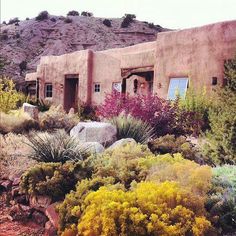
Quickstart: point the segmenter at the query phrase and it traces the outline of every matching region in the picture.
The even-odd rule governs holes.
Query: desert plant
[[[15,18],[9,20],[8,24],[11,25],[9,24],[14,24],[19,22],[21,21],[17,18],[19,17],[15,17]]]
[[[79,12],[74,10],[70,11],[67,13],[67,16],[79,16]]]
[[[98,119],[96,112],[96,107],[94,106],[89,105],[80,101],[78,108],[77,116],[82,120],[90,120],[97,121]]]
[[[40,163],[31,168],[23,174],[21,178],[20,187],[22,192],[32,196],[37,195],[49,196],[55,201],[62,199],[70,190],[74,189],[75,185],[78,180],[78,175],[75,175],[81,172],[81,163],[74,164],[69,162],[64,164],[58,163]]]
[[[15,176],[19,176],[25,172],[28,168],[34,166],[37,162],[33,160],[28,158],[29,153],[30,154],[31,150],[29,146],[24,143],[27,140],[24,135],[12,133],[7,133],[9,134],[1,135],[0,133],[0,176],[3,177]]]
[[[136,16],[133,14],[125,14],[125,17],[124,15],[123,20],[121,24],[121,28],[127,28],[134,20],[135,18],[136,20]]]
[[[15,133],[23,133],[28,132],[31,130],[35,129],[35,130],[39,129],[39,125],[37,121],[33,120],[28,114],[23,112],[22,110],[18,110],[18,111],[11,112],[7,114],[2,112],[0,112],[0,133],[5,134],[12,132]]]
[[[178,107],[176,114],[176,121],[177,125],[176,129],[176,133],[199,135],[202,131],[206,131],[209,127],[209,111],[212,106],[214,98],[213,94],[206,96],[206,89],[204,89],[200,91],[196,91],[192,88],[189,88],[184,99],[180,97],[175,101],[175,106],[179,106]]]
[[[105,118],[111,118],[117,116],[121,113],[128,114],[132,115],[135,118],[140,119],[150,124],[155,130],[156,136],[161,136],[172,132],[172,128],[175,124],[175,119],[176,107],[172,106],[170,102],[163,99],[155,95],[149,94],[146,96],[140,95],[133,97],[128,96],[130,95],[123,95],[118,92],[114,91],[110,94],[106,95],[104,103],[97,108],[97,113],[100,117]]]
[[[66,17],[64,21],[66,23],[72,23],[73,21],[71,18],[67,17]]]
[[[222,164],[226,163],[231,164],[236,164],[236,84],[236,56],[233,60],[226,62],[225,67],[225,76],[228,81],[227,85],[223,88],[216,91],[216,97],[214,101],[215,105],[209,110],[210,131],[206,134],[207,142],[203,150],[205,154],[210,156],[216,164]]]
[[[137,119],[133,117],[130,115],[124,115],[120,114],[119,116],[111,118],[109,121],[110,122],[117,127],[117,139],[128,138],[133,138],[136,142],[143,143],[147,143],[150,139],[154,137],[154,130],[148,123],[141,120],[142,119]]]
[[[89,157],[86,161],[88,166],[93,170],[93,177],[113,177],[116,183],[118,182],[123,183],[125,187],[129,188],[131,182],[134,180],[138,182],[146,178],[145,172],[144,172],[142,167],[138,164],[140,158],[144,158],[152,155],[146,145],[144,145],[131,143],[121,147],[113,149],[108,149],[103,153],[99,155],[93,155]]]
[[[79,210],[82,205],[85,198],[90,192],[97,191],[100,187],[109,185],[114,184],[114,179],[111,177],[105,178],[98,177],[90,179],[85,179],[77,183],[75,191],[72,191],[68,194],[66,196],[63,202],[59,205],[58,209],[59,215],[59,229],[60,233],[66,229],[70,229],[73,224],[77,224],[78,221],[81,214],[80,210]]]
[[[27,62],[24,60],[19,64],[20,71],[21,75],[23,71],[27,69]]]
[[[204,165],[200,165],[192,161],[184,159],[180,154],[174,154],[173,156],[169,155],[162,155],[156,158],[148,158],[140,160],[139,165],[148,167],[148,173],[146,179],[149,181],[161,182],[170,181],[174,181],[178,183],[183,189],[187,189],[200,198],[202,198],[202,202],[203,204],[207,197],[207,192],[209,191],[211,186],[212,174],[211,167]]]
[[[192,160],[200,164],[205,164],[205,163],[209,164],[210,162],[207,157],[203,156],[200,151],[199,148],[196,147],[187,140],[185,136],[180,136],[176,137],[173,135],[166,134],[168,135],[162,136],[160,137],[150,141],[148,144],[148,146],[153,153],[156,154],[165,154],[169,153],[172,154],[176,153],[180,153],[187,159]]]
[[[0,77],[0,111],[6,113],[10,112],[10,110],[15,109],[17,108],[17,104],[24,96],[23,94],[16,91],[14,82],[9,78],[7,77]]]
[[[69,160],[72,161],[79,161],[84,159],[89,154],[86,148],[82,147],[76,139],[69,136],[65,131],[59,130],[54,133],[50,134],[46,133],[40,135],[34,132],[29,135],[27,144],[31,147],[33,151],[30,157],[38,161],[45,162],[61,162],[63,163]]]
[[[164,235],[207,235],[208,231],[211,227],[211,223],[205,218],[204,209],[195,196],[183,190],[175,183],[166,182],[161,184],[157,184],[150,182],[136,184],[138,185],[128,192],[121,190],[108,189],[110,187],[102,187],[97,191],[87,195],[82,206],[83,212],[79,221],[77,229],[80,234],[97,235]]]
[[[92,17],[93,15],[93,13],[85,11],[84,10],[81,14],[81,16]]]
[[[49,13],[47,11],[43,11],[38,14],[38,15],[35,19],[38,21],[42,21],[48,19]]]
[[[109,27],[113,26],[111,25],[111,21],[108,19],[104,19],[103,22],[104,25],[108,27]]]
[[[217,167],[213,169],[213,173],[212,186],[211,190],[209,192],[209,198],[207,202],[206,207],[214,221],[214,225],[219,229],[221,233],[234,232],[236,231],[236,197],[235,199],[236,193],[236,166],[230,165],[224,165],[226,166]]]
[[[66,113],[61,106],[51,106],[48,111],[44,112],[39,115],[39,123],[42,130],[55,129],[64,129],[67,131],[68,131],[72,128],[79,122],[79,118],[74,114],[69,113],[69,114]]]

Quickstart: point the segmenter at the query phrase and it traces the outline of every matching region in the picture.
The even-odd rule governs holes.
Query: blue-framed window
[[[170,100],[175,100],[177,96],[180,96],[181,98],[185,98],[186,93],[188,85],[189,80],[186,76],[184,79],[184,77],[182,78],[171,78],[170,81],[169,86],[167,99]]]

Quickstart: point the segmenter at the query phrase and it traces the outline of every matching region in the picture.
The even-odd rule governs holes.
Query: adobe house
[[[215,86],[224,84],[224,61],[233,58],[236,52],[236,21],[230,21],[217,23],[195,28],[158,33],[156,41],[152,42],[139,44],[124,48],[119,48],[95,52],[91,50],[79,51],[59,56],[48,56],[42,57],[35,73],[27,74],[25,79],[29,85],[29,90],[36,85],[36,96],[41,99],[46,99],[50,100],[55,104],[62,104],[67,111],[72,107],[76,109],[79,101],[92,105],[100,104],[104,99],[106,93],[110,93],[115,90],[125,93],[136,94],[146,94],[150,92],[154,93],[166,99],[174,99],[176,88],[183,97],[189,85],[197,89],[206,87],[207,91],[211,91]]]

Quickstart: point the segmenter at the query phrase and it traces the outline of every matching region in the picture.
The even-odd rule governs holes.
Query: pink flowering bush
[[[172,106],[170,102],[158,97],[158,96],[150,94],[146,96],[138,95],[134,97],[127,95],[122,94],[118,92],[114,92],[110,94],[107,94],[104,103],[98,107],[97,113],[100,117],[105,118],[111,118],[117,116],[121,113],[128,115],[129,114],[136,118],[137,118],[149,123],[150,125],[154,127],[157,135],[163,135],[171,132],[172,128],[175,124],[175,120],[176,108]]]

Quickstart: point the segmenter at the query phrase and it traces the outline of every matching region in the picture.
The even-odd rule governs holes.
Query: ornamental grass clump
[[[154,137],[154,130],[147,122],[143,121],[140,119],[135,118],[130,115],[124,115],[120,114],[119,116],[111,118],[109,121],[114,125],[116,126],[117,130],[117,139],[129,138],[133,138],[136,142],[143,144],[148,142],[150,139]]]
[[[89,155],[88,150],[80,145],[78,141],[74,138],[69,136],[64,130],[60,130],[51,134],[47,133],[38,134],[34,132],[29,135],[27,144],[31,147],[33,151],[30,157],[40,162],[61,162],[63,163],[67,161],[81,161]]]

